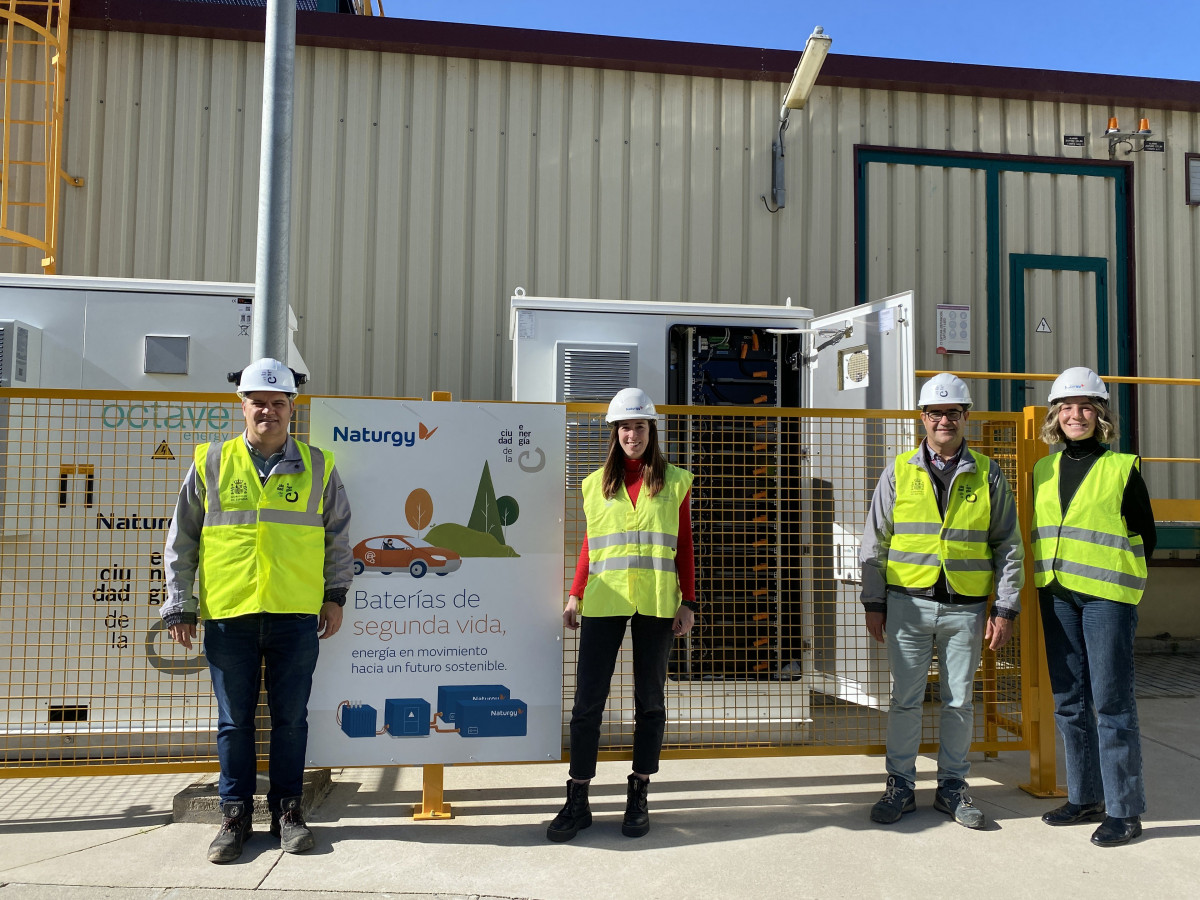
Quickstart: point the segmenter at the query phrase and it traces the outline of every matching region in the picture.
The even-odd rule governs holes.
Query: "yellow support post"
[[[444,764],[434,764],[422,766],[422,803],[414,808],[414,820],[431,820],[448,819],[453,817],[450,804],[444,802]]]
[[[429,820],[448,819],[453,817],[450,804],[444,802],[444,764],[430,764],[422,767],[422,803],[414,809],[414,820]],[[448,402],[453,399],[450,391],[433,391],[430,396],[432,401]]]
[[[1025,584],[1022,594],[1022,613],[1019,617],[1023,695],[1022,703],[1025,737],[1030,752],[1030,782],[1019,787],[1036,797],[1058,797],[1066,795],[1057,786],[1053,696],[1050,687],[1037,593],[1032,580],[1033,562],[1032,557],[1033,469],[1036,462],[1048,454],[1048,448],[1037,437],[1047,412],[1046,407],[1026,407],[1024,411],[1023,430],[1017,441],[1017,503],[1021,530],[1027,551]]]

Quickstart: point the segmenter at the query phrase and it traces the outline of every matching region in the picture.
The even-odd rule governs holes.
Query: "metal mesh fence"
[[[787,753],[869,752],[883,750],[890,683],[885,647],[871,640],[864,627],[860,604],[859,537],[879,474],[900,452],[917,446],[920,426],[915,414],[723,407],[715,409],[669,408],[659,431],[668,460],[693,472],[692,516],[697,558],[697,594],[703,609],[691,634],[675,643],[668,682],[667,755],[705,749],[716,751]],[[994,750],[1022,746],[1019,638],[995,654],[985,651],[976,680],[976,749]],[[608,432],[601,407],[568,406],[566,585],[570,584],[585,528],[579,484],[603,460]],[[627,644],[619,659],[601,740],[614,752],[630,750],[634,709],[631,656]],[[966,434],[972,446],[998,460],[1010,480],[1016,476],[1018,415],[972,417]],[[937,658],[931,671],[922,742],[927,750],[937,746]],[[576,638],[567,638],[563,703],[569,711],[574,688]]]
[[[214,767],[216,710],[203,657],[179,649],[166,635],[157,612],[165,593],[162,550],[176,495],[197,443],[231,438],[243,428],[239,405],[227,395],[0,390],[0,775]],[[858,598],[858,538],[878,474],[894,455],[916,444],[919,424],[908,414],[736,408],[668,408],[661,434],[668,459],[695,474],[692,501],[701,612],[692,635],[676,642],[669,667],[667,753],[857,753],[882,749],[889,688],[886,654],[864,631]],[[1020,647],[1016,640],[997,655],[986,651],[977,676],[977,750],[1023,747]],[[579,484],[602,461],[608,439],[601,406],[573,404],[567,410],[566,532],[564,590],[570,584],[584,531]],[[980,415],[969,420],[971,445],[999,460],[1011,480],[1017,471],[1018,415]],[[633,712],[631,660],[621,653],[602,735],[607,753],[623,752],[631,743]],[[576,636],[568,632],[564,645],[564,744],[575,679]],[[931,673],[923,745],[936,746],[936,660]],[[308,400],[300,398],[294,431],[307,436]]]

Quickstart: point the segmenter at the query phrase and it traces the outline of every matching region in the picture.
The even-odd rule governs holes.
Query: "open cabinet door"
[[[914,370],[913,295],[911,291],[812,319],[805,357],[804,406],[814,408],[860,409],[912,409],[915,402]]]
[[[814,415],[801,418],[798,437],[802,513],[800,557],[805,568],[806,610],[811,610],[812,622],[806,623],[812,656],[805,669],[812,691],[865,706],[864,715],[881,720],[864,724],[864,744],[877,734],[882,741],[882,713],[887,708],[891,681],[884,646],[871,639],[865,628],[860,600],[861,574],[858,558],[860,537],[874,487],[882,470],[903,448],[916,445],[916,423],[905,420]],[[913,410],[915,389],[913,293],[908,292],[813,319],[807,336],[802,391],[806,407],[817,410]]]

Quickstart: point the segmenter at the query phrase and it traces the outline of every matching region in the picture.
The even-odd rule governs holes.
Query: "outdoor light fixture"
[[[788,127],[790,110],[802,109],[807,103],[821,68],[828,54],[833,39],[824,33],[823,27],[817,26],[807,40],[801,59],[797,65],[780,109],[778,139],[772,145],[772,199],[775,205],[773,210],[763,194],[762,199],[768,211],[773,213],[784,207],[786,196],[784,174],[784,132]]]
[[[1121,131],[1117,116],[1111,116],[1108,121],[1108,126],[1104,133],[1108,140],[1109,153],[1110,159],[1114,159],[1117,145],[1123,143],[1127,145],[1126,155],[1146,149],[1145,145],[1146,139],[1155,136],[1150,128],[1148,118],[1144,117],[1140,118],[1137,130],[1128,132]],[[1134,145],[1134,140],[1141,141],[1138,145]]]

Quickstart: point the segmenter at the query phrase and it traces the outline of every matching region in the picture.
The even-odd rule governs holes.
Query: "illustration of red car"
[[[354,559],[353,568],[356,576],[369,570],[386,575],[405,570],[415,578],[423,577],[429,570],[440,576],[456,571],[461,566],[462,560],[458,553],[448,549],[434,546],[418,538],[410,536],[393,534],[370,537],[356,544],[352,551]]]

